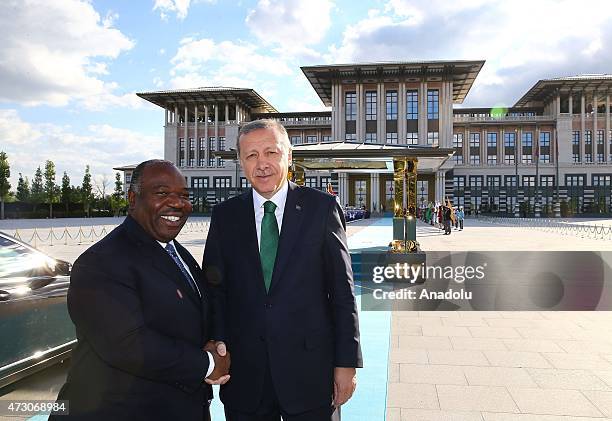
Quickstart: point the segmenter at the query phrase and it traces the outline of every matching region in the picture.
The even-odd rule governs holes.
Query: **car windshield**
[[[37,276],[48,274],[53,272],[55,264],[54,260],[49,258],[43,254],[31,250],[15,242],[0,236],[0,279],[7,278],[27,276]]]

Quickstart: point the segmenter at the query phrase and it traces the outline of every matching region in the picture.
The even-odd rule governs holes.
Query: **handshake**
[[[204,351],[210,352],[213,357],[214,363],[215,365],[213,370],[205,380],[206,383],[212,385],[224,385],[230,378],[229,371],[231,360],[229,352],[227,352],[225,344],[222,342],[208,341],[204,348]]]

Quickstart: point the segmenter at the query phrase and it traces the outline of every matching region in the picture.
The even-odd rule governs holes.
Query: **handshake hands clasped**
[[[212,354],[215,366],[213,370],[205,380],[206,383],[212,385],[222,385],[228,382],[230,378],[229,371],[231,361],[230,354],[227,350],[224,342],[218,341],[208,341],[203,350],[209,352]]]

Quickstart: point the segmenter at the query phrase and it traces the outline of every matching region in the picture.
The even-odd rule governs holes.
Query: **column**
[[[208,127],[209,109],[208,105],[204,105],[204,132],[205,154],[205,166],[208,166],[209,160],[211,156],[210,151],[208,139]]]
[[[195,149],[194,151],[195,167],[199,166],[200,152],[199,144],[198,131],[198,108],[197,103],[194,108],[194,145]]]
[[[522,126],[519,126],[517,134],[516,143],[516,151],[517,151],[515,159],[516,159],[516,163],[518,164],[522,163],[522,135],[523,133]],[[517,186],[519,185],[517,179]]]
[[[180,122],[180,119],[178,115],[178,106],[176,103],[175,107],[174,116],[174,124],[178,126]]]
[[[427,82],[422,80],[418,94],[418,117],[419,145],[427,145],[427,132],[428,130],[427,125],[428,121],[427,116]]]
[[[598,146],[597,143],[598,139],[597,135],[598,131],[598,117],[597,110],[598,104],[597,91],[593,91],[593,118],[592,141],[592,162],[597,162],[597,150]]]
[[[349,202],[348,191],[349,193],[348,184],[348,174],[344,172],[341,172],[338,174],[339,178],[338,195],[340,200],[341,206],[345,206]]]
[[[505,130],[503,126],[500,126],[500,129],[498,134],[497,153],[497,157],[498,165],[502,164],[504,163],[505,155]]]
[[[581,123],[580,144],[579,149],[580,147],[580,162],[584,164],[584,152],[586,124],[585,105],[585,99],[584,90],[581,93]]]
[[[398,86],[398,144],[406,144],[407,128],[406,113],[407,113],[406,90],[406,84],[404,80],[400,80]]]
[[[235,106],[235,113],[236,123],[239,124],[240,120],[240,108],[238,103],[236,103]]]
[[[215,111],[214,116],[214,126],[215,146],[215,150],[218,151],[219,149],[219,104],[215,102],[214,107]]]
[[[370,204],[369,206],[372,212],[380,212],[380,202],[379,179],[379,173],[372,173],[370,176]]]
[[[185,104],[184,111],[184,142],[185,148],[184,152],[185,162],[185,167],[189,166],[190,152],[189,130],[188,123],[188,108],[187,104]]]
[[[165,114],[165,118],[164,127],[168,125],[168,121],[169,121],[168,117],[169,111],[167,108],[164,108]]]
[[[469,149],[470,145],[469,138],[469,126],[466,124],[464,131],[463,148],[463,161],[465,165],[469,164],[470,162],[469,153],[470,155]]]
[[[573,93],[570,91],[568,99],[568,105],[569,107],[568,111],[571,118],[573,114]]]
[[[225,103],[225,124],[228,125],[229,125],[229,120],[230,122],[229,115],[229,103]]]
[[[339,115],[339,122],[340,120],[338,138],[334,140],[345,141],[346,135],[346,127],[345,104],[345,97],[341,83],[338,86],[339,110],[340,108]]]
[[[365,103],[363,84],[358,82],[357,87],[357,119],[356,123],[357,141],[360,142],[365,142],[365,112],[364,101]]]
[[[386,95],[383,83],[379,82],[377,85],[377,142],[382,144],[386,143],[386,118],[387,120],[386,111]]]
[[[605,128],[604,139],[604,159],[607,163],[611,161],[610,156],[612,152],[610,149],[610,143],[612,140],[610,136],[610,95],[607,93],[606,98]]]
[[[341,105],[340,96],[340,86],[334,82],[332,85],[332,131],[331,135],[333,140],[339,140],[341,131],[340,127],[342,115],[340,105]]]
[[[561,109],[560,106],[561,102],[560,93],[557,93],[555,104],[556,106],[556,110],[555,112],[557,117],[561,113]]]
[[[445,171],[440,170],[435,172],[435,200],[440,202],[444,202],[445,192],[444,193],[445,179]]]
[[[487,132],[485,128],[481,129],[480,148],[480,157],[481,165],[485,165],[487,162],[487,137],[486,139]]]

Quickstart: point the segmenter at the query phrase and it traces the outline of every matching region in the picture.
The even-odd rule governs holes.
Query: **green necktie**
[[[264,214],[261,226],[260,251],[260,256],[266,291],[268,292],[270,287],[277,251],[279,235],[277,222],[275,214],[276,205],[271,201],[266,201],[264,204]]]

